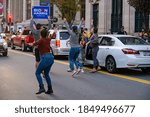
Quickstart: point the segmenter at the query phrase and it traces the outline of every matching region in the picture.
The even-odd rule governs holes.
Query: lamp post
[[[2,32],[4,31],[5,18],[3,17],[1,22]]]

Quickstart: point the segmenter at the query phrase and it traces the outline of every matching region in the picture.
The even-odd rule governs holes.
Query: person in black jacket
[[[117,34],[127,35],[127,33],[124,29],[124,26],[121,26],[120,30]]]

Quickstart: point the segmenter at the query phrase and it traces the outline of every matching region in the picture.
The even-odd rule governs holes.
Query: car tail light
[[[127,48],[125,48],[121,50],[124,52],[122,53],[127,54],[140,54],[139,51],[137,51],[133,49]]]
[[[56,40],[56,46],[59,47],[60,47],[60,40]]]

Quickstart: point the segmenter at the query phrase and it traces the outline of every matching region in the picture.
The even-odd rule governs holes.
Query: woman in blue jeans
[[[70,70],[69,68],[68,72],[73,72],[72,76],[78,72],[80,72],[80,69],[78,69],[79,65],[79,62],[77,60],[78,57],[80,52],[79,35],[79,31],[81,30],[81,26],[83,22],[83,17],[81,22],[79,26],[80,27],[74,26],[72,28],[72,30],[71,30],[67,21],[66,22],[66,18],[64,18],[64,23],[70,35],[70,40],[69,40],[71,48],[70,47],[69,58]],[[74,63],[76,67],[76,71],[74,68]]]
[[[52,52],[50,47],[50,43],[51,39],[55,34],[55,31],[53,34],[50,38],[47,38],[47,33],[48,33],[46,29],[43,29],[41,32],[41,39],[38,41],[34,43],[34,45],[38,45],[38,47],[40,54],[41,58],[39,59],[41,59],[39,64],[36,70],[35,74],[37,78],[39,85],[39,91],[35,94],[40,94],[44,92],[46,93],[47,94],[52,94],[53,92],[51,81],[49,74],[51,68],[54,62],[54,55],[53,57]],[[45,90],[41,75],[42,71],[44,71],[45,78],[48,86],[48,90],[45,92]]]

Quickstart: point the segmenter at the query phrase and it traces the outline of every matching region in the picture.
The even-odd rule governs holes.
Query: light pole
[[[1,22],[2,32],[4,31],[5,18],[3,17]]]

